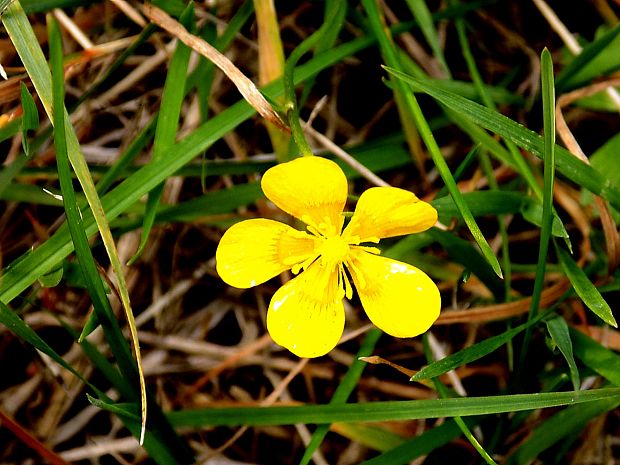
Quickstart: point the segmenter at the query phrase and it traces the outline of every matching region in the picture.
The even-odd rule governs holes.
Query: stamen
[[[338,288],[337,293],[337,297],[340,299],[344,298],[346,294],[346,292],[344,288],[343,277],[341,267],[340,265],[339,267],[336,271],[337,273],[337,277],[338,285],[337,283]]]
[[[344,268],[344,265],[341,263],[339,266],[339,271],[341,275],[343,283],[344,283],[344,288],[345,292],[344,293],[347,299],[351,299],[353,294],[352,287]]]
[[[358,287],[358,292],[366,287],[366,282],[363,275],[360,271],[358,267],[354,264],[352,260],[347,260],[345,263],[350,272],[356,279],[356,284]]]
[[[318,258],[319,254],[315,252],[306,259],[303,261],[294,265],[291,270],[293,274],[297,275],[301,270],[301,269],[305,270]]]

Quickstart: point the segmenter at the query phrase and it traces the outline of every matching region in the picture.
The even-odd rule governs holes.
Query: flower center
[[[346,259],[350,252],[350,247],[348,242],[340,236],[326,238],[321,246],[319,252],[320,255],[325,262],[335,265],[341,263]]]

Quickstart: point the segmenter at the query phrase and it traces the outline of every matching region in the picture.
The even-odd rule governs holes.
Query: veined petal
[[[273,167],[266,171],[261,182],[262,189],[267,197],[278,207],[328,236],[340,234],[343,222],[342,212],[346,203],[347,193],[347,181],[345,175],[337,164],[327,159],[316,156],[299,158]]]
[[[314,251],[316,240],[308,234],[276,221],[265,219],[251,219],[237,223],[228,229],[220,240],[216,253],[216,265],[217,271],[223,281],[232,286],[240,288],[248,288],[263,283],[309,257]]]
[[[276,343],[286,348],[299,357],[317,357],[325,354],[335,347],[343,333],[344,325],[344,307],[342,301],[342,293],[338,286],[338,274],[337,269],[323,268],[318,260],[299,275],[282,286],[274,295],[271,300],[267,315],[267,325],[269,333]]]
[[[441,304],[440,296],[437,286],[424,272],[410,265],[383,257],[377,256],[362,250],[352,249],[352,258],[348,265],[360,299],[365,311],[373,324],[388,334],[398,337],[413,337],[427,331],[439,315]]]
[[[346,237],[358,236],[363,242],[424,231],[434,225],[437,220],[437,212],[431,205],[418,199],[412,192],[392,187],[373,187],[363,192],[358,200],[354,214],[342,235]]]

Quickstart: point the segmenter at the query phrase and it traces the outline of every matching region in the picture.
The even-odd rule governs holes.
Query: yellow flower
[[[338,342],[344,329],[344,314],[343,297],[352,298],[351,278],[370,321],[387,333],[397,337],[413,337],[426,331],[438,317],[441,305],[439,292],[433,281],[423,272],[411,265],[379,256],[379,249],[362,244],[377,243],[379,239],[423,231],[434,225],[437,219],[436,210],[429,204],[419,200],[412,192],[392,187],[373,187],[362,193],[349,223],[343,230],[344,220],[343,210],[347,199],[347,180],[339,165],[327,159],[318,157],[304,157],[272,167],[263,175],[261,186],[266,196],[277,206],[305,223],[308,232],[299,231],[283,223],[266,219],[252,219],[239,222],[228,229],[221,239],[216,253],[217,271],[224,281],[234,287],[247,288],[261,284],[289,269],[297,276],[282,286],[272,297],[267,314],[267,328],[274,341],[300,357],[315,357],[327,354]]]

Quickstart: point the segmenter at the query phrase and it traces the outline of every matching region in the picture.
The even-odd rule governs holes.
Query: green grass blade
[[[179,40],[170,62],[162,95],[155,134],[152,156],[153,161],[165,157],[170,147],[174,144],[182,105],[184,99],[187,76],[187,68],[192,50]],[[161,183],[149,193],[143,223],[141,239],[136,252],[133,257],[129,260],[128,265],[132,264],[139,258],[147,244],[150,233],[154,223],[157,210],[165,185]],[[181,16],[180,22],[188,31],[193,32],[194,16],[193,3],[190,3]]]
[[[570,327],[570,333],[573,344],[574,355],[584,364],[616,386],[620,386],[620,356],[612,351],[604,347],[600,344],[576,329]]]
[[[546,321],[547,328],[554,342],[567,361],[569,368],[571,381],[573,385],[574,390],[578,390],[580,387],[580,379],[578,369],[574,359],[572,344],[567,323],[562,317],[557,317],[550,320]]]
[[[610,307],[594,284],[589,279],[585,273],[574,261],[567,252],[557,245],[556,250],[562,268],[569,279],[574,290],[588,308],[606,323],[617,328],[617,323]]]
[[[544,451],[566,437],[578,432],[582,432],[586,427],[589,421],[601,415],[618,407],[620,403],[617,399],[605,399],[578,406],[572,406],[557,413],[532,430],[527,438],[510,456],[506,463],[508,465],[525,465],[533,462]]]
[[[590,156],[589,160],[592,166],[600,172],[606,174],[611,182],[617,186],[620,186],[620,170],[617,169],[617,154],[620,150],[620,132],[611,137]]]
[[[520,213],[525,220],[537,226],[542,228],[544,220],[543,219],[543,209],[542,205],[536,202],[524,202]],[[560,219],[553,210],[552,215],[553,215],[551,229],[552,236],[562,238],[564,240],[568,247],[572,248],[568,233]]]
[[[594,69],[588,65],[596,58],[617,38],[620,33],[620,24],[616,26],[591,43],[584,47],[579,55],[578,55],[559,73],[556,84],[557,88],[562,91],[566,91],[579,86],[596,77],[600,77],[601,69]],[[610,50],[614,55],[618,52],[615,50]]]
[[[246,425],[250,426],[285,425],[300,423],[315,424],[334,422],[365,422],[388,421],[479,415],[489,415],[579,404],[607,399],[620,400],[620,388],[605,388],[586,391],[574,391],[547,393],[490,396],[482,397],[456,398],[425,400],[372,402],[348,404],[280,407],[213,408],[177,411],[168,413],[168,418],[176,427],[204,427],[210,425],[233,426]]]
[[[434,88],[422,81],[390,68],[385,68],[388,72],[406,81],[416,90],[428,94],[452,110],[462,114],[475,123],[513,142],[522,148],[541,158],[544,152],[544,142],[541,136],[506,117],[460,96]],[[614,208],[620,210],[620,188],[612,184],[598,171],[575,157],[564,148],[556,145],[556,167],[558,171],[570,180],[609,201]]]
[[[410,10],[413,14],[423,34],[433,53],[433,57],[440,63],[447,77],[450,77],[450,71],[441,47],[439,37],[433,21],[432,16],[426,4],[425,0],[406,0]]]
[[[90,2],[86,0],[21,0],[22,7],[26,13],[40,13],[49,11],[55,8],[69,8],[79,6],[87,6]],[[11,0],[6,0],[9,4]]]
[[[540,236],[537,267],[528,317],[528,321],[534,320],[539,311],[540,299],[544,285],[549,243],[552,231],[553,209],[553,190],[555,170],[555,138],[556,134],[555,123],[555,92],[553,76],[553,65],[549,51],[545,48],[541,55],[542,102],[544,133],[544,145],[543,168],[544,173],[542,225]],[[524,367],[532,332],[532,328],[528,327],[525,334],[520,357],[520,372]]]
[[[30,131],[36,131],[39,125],[38,111],[36,105],[32,96],[23,82],[20,82],[21,102],[23,111],[21,123],[22,141],[22,145],[27,158],[30,156],[30,152],[29,141]]]
[[[426,431],[414,438],[380,455],[362,463],[362,465],[393,465],[408,464],[413,460],[429,453],[447,444],[455,439],[461,434],[461,430],[456,424],[455,420],[449,420],[442,424]],[[477,417],[463,419],[464,423],[469,426],[475,425]]]
[[[52,117],[59,175],[69,229],[80,263],[84,263],[83,274],[89,284],[89,291],[97,295],[100,303],[106,299],[105,294],[101,295],[103,285],[99,276],[88,244],[88,240],[83,227],[81,216],[73,188],[70,170],[70,160],[67,136],[72,133],[75,139],[75,134],[68,120],[64,105],[64,73],[61,36],[54,20],[49,23],[50,59],[52,67],[51,82]],[[141,363],[135,326],[131,324],[131,310],[129,306],[126,287],[121,295],[125,294],[128,316],[132,338],[134,344],[140,382],[142,413],[142,431],[139,444],[143,444],[146,421],[146,388]],[[81,162],[75,163],[78,179],[94,191],[94,186],[86,165],[78,150],[73,156]],[[112,240],[112,249],[115,253],[109,254],[111,261],[115,257],[118,264],[118,258]],[[122,277],[118,276],[119,288],[124,287]],[[104,217],[103,221],[111,240],[111,234]],[[87,168],[81,174],[77,173],[78,167]],[[99,199],[95,192],[95,197],[100,208]],[[34,62],[35,67],[41,64]],[[96,218],[98,213],[93,209]],[[105,236],[101,230],[103,238],[105,242]]]
[[[381,335],[381,331],[376,329],[372,329],[365,338],[353,362],[334,393],[330,402],[331,405],[338,404],[344,404],[357,385],[363,370],[367,364],[358,359],[361,357],[370,356],[377,342]],[[314,452],[320,445],[330,428],[330,424],[322,424],[317,427],[312,436],[300,461],[300,465],[307,465],[310,461]]]
[[[421,137],[424,142],[441,177],[454,200],[466,224],[485,258],[497,276],[502,277],[502,272],[498,261],[463,199],[454,179],[424,116],[412,91],[404,85],[401,80],[394,81],[397,91],[397,96],[403,99],[403,105],[414,122]],[[392,67],[400,66],[397,57],[392,41],[386,34],[378,18],[378,8],[374,0],[361,0],[367,12],[372,29],[380,44],[383,56],[387,63]]]
[[[505,344],[523,331],[535,324],[546,315],[541,313],[538,317],[528,322],[524,323],[501,334],[487,338],[482,341],[452,354],[440,360],[434,362],[417,372],[411,379],[411,381],[419,381],[436,377],[448,372],[468,363],[475,361],[493,352]]]
[[[382,57],[385,63],[401,70],[404,62],[419,74],[425,76],[420,67],[406,54],[400,52],[399,48],[395,45],[392,34],[387,25],[380,3],[376,0],[363,0],[362,5],[366,11],[367,23],[372,33],[376,37]],[[425,170],[424,163],[426,156],[423,151],[420,139],[420,135],[410,102],[412,94],[410,89],[398,80],[388,77],[388,86],[392,89],[403,133],[412,157],[420,174],[425,178]]]

